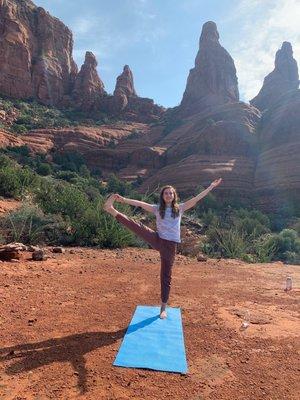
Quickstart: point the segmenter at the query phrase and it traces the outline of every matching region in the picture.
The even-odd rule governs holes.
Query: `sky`
[[[300,66],[300,0],[84,0],[33,0],[36,5],[44,8],[67,25],[73,33],[74,44],[73,57],[79,68],[83,63],[86,51],[93,51],[98,61],[97,70],[107,92],[113,93],[117,76],[121,73],[125,64],[129,65],[133,73],[135,88],[139,96],[151,98],[157,103],[165,107],[174,107],[180,103],[185,88],[189,70],[194,67],[194,62],[199,46],[199,39],[203,23],[210,20],[216,22],[220,36],[220,44],[232,55],[236,66],[241,100],[248,102],[259,92],[265,76],[273,70],[276,51],[280,48],[283,41],[291,41],[294,52],[294,57]]]

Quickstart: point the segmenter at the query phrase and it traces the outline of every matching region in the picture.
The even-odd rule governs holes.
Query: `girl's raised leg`
[[[138,236],[148,243],[154,249],[160,251],[160,246],[159,237],[157,233],[143,224],[135,221],[131,218],[113,208],[113,203],[115,198],[114,194],[109,197],[104,206],[105,211],[106,211],[112,215],[121,223]]]

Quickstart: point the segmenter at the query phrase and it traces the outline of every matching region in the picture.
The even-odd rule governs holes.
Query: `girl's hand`
[[[125,198],[118,194],[115,194],[115,201],[122,203],[125,203]]]
[[[211,183],[210,187],[212,188],[215,188],[217,186],[222,182],[222,178],[220,178],[215,180]]]

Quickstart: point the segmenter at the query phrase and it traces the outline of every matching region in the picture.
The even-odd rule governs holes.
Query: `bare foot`
[[[165,319],[167,318],[166,307],[167,303],[163,303],[161,304],[160,317],[161,319]]]
[[[103,209],[107,212],[114,216],[116,216],[118,212],[114,209],[113,204],[115,200],[115,194],[111,194],[104,204]]]

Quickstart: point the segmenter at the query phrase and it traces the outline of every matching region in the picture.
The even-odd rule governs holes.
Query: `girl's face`
[[[172,189],[170,188],[166,188],[163,193],[163,198],[166,204],[171,204],[174,198],[174,193]]]

